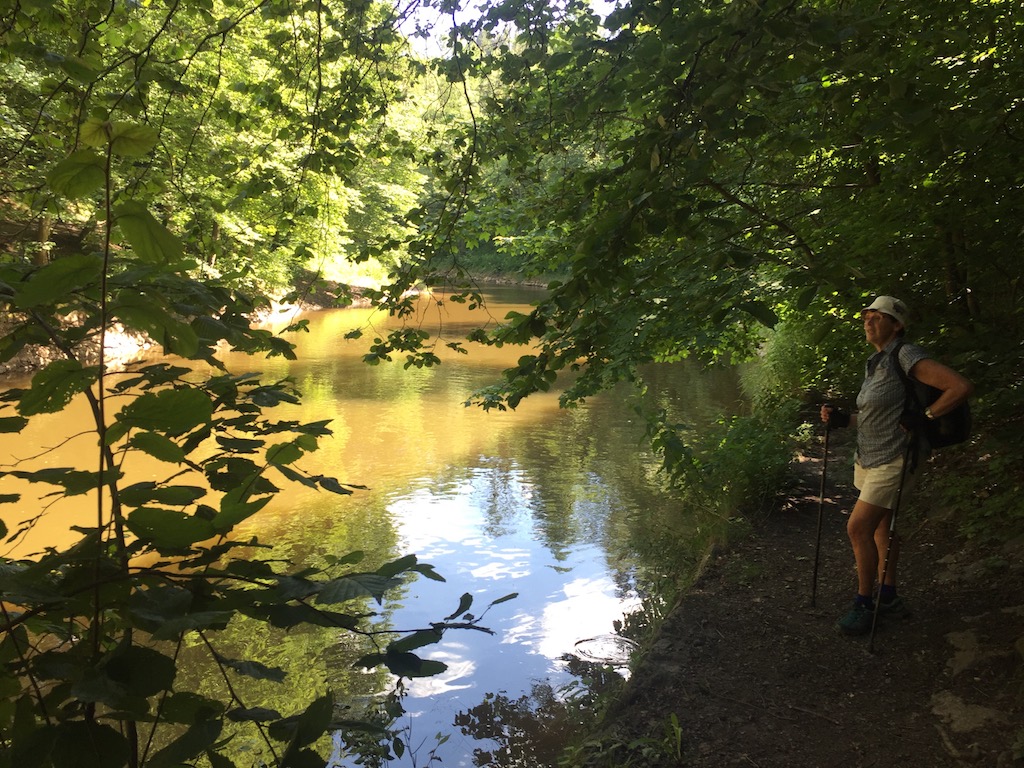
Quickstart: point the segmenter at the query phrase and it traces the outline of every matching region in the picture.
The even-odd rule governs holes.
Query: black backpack
[[[916,415],[911,423],[923,424],[923,435],[932,449],[936,449],[961,443],[967,440],[971,434],[972,420],[969,404],[965,401],[949,412],[932,419],[924,418],[924,412],[941,394],[941,390],[911,379],[900,362],[899,352],[904,342],[900,341],[893,349],[892,355],[895,359],[896,369],[904,384],[906,391],[905,409]]]

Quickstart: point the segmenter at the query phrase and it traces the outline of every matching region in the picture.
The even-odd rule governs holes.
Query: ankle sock
[[[871,597],[872,596],[868,596],[857,594],[854,602],[855,606],[861,606],[869,608],[873,608],[874,603]]]
[[[895,586],[882,584],[879,590],[879,594],[878,596],[881,602],[886,603],[891,602],[896,596],[896,590]]]

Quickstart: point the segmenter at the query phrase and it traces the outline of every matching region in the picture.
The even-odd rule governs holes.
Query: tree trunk
[[[215,219],[212,224],[211,239],[211,247],[208,254],[207,260],[207,264],[211,266],[215,265],[217,256],[220,231],[219,221]]]
[[[52,224],[52,215],[47,212],[42,215],[39,223],[37,243],[38,247],[33,255],[33,263],[38,266],[44,266],[49,263],[52,244],[50,240]]]

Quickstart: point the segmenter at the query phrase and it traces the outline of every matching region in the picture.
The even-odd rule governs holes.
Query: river
[[[363,551],[372,566],[410,553],[433,566],[445,582],[418,578],[375,610],[390,629],[421,629],[455,611],[464,593],[474,596],[472,612],[493,634],[470,630],[450,631],[439,644],[422,649],[422,655],[448,665],[443,675],[410,681],[402,698],[405,713],[398,723],[407,750],[396,766],[425,766],[435,755],[443,766],[501,765],[517,750],[540,750],[543,738],[526,725],[510,726],[509,712],[524,715],[579,690],[573,659],[623,661],[626,644],[615,631],[643,602],[668,562],[656,553],[684,548],[697,523],[659,481],[656,459],[643,447],[643,430],[623,391],[597,396],[571,411],[558,408],[557,391],[530,396],[515,412],[486,412],[463,405],[474,390],[496,381],[524,350],[471,345],[470,355],[455,354],[444,346],[488,318],[480,311],[434,298],[423,301],[416,322],[439,338],[440,367],[404,369],[400,362],[370,367],[361,361],[369,339],[395,322],[360,308],[308,313],[310,332],[296,338],[298,360],[258,360],[234,353],[223,356],[232,372],[259,370],[269,379],[292,376],[304,398],[293,417],[306,421],[330,420],[334,435],[303,463],[304,470],[367,487],[348,497],[291,488],[246,524],[242,532],[274,546],[274,556],[320,566],[351,551]],[[267,634],[240,620],[225,633],[231,653],[285,668],[290,676],[269,695],[242,687],[249,706],[271,706],[285,713],[317,693],[331,690],[358,713],[392,683],[385,674],[352,670],[352,661],[368,649],[363,640],[326,628]],[[741,397],[733,374],[677,364],[654,371],[659,405],[673,409],[696,428],[735,408]],[[497,323],[511,310],[525,312],[537,292],[496,287],[487,291],[489,317]],[[24,439],[53,446],[55,424],[68,435],[79,432],[74,409],[30,428]],[[54,516],[32,533],[22,549],[60,544],[68,523]],[[178,679],[208,690],[216,685],[197,659]],[[336,740],[331,766],[353,766]],[[490,602],[514,593],[518,596],[483,613]],[[344,338],[354,326],[365,329],[362,340]],[[18,457],[36,452],[22,440]],[[297,318],[290,315],[272,321],[281,326]],[[503,729],[492,727],[500,710]]]

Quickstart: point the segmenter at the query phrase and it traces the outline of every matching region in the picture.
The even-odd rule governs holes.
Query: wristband
[[[838,408],[833,408],[830,412],[828,424],[830,427],[843,428],[848,427],[850,423],[851,417],[849,413]]]

